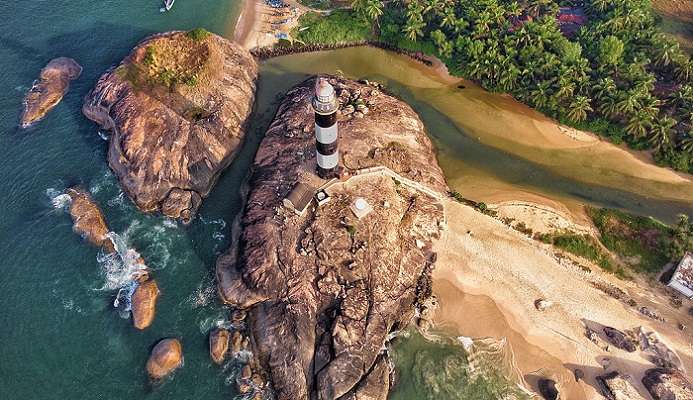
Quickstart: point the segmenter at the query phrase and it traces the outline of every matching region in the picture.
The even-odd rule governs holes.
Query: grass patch
[[[195,41],[201,41],[205,39],[211,35],[211,33],[210,32],[203,28],[196,28],[192,30],[191,30],[186,33],[186,36],[190,38]]]
[[[357,42],[371,40],[373,37],[372,24],[366,21],[351,10],[347,10],[339,9],[325,16],[317,13],[310,12],[303,15],[299,18],[299,27],[292,32],[292,36],[307,44],[336,44],[350,42]],[[308,28],[302,30],[299,28]]]
[[[656,273],[660,271],[669,260],[666,254],[666,247],[671,235],[671,229],[666,225],[652,218],[632,215],[618,210],[588,208],[588,213],[601,235],[601,242],[635,272]]]
[[[567,252],[590,261],[599,266],[606,271],[611,272],[622,278],[628,277],[625,271],[621,267],[616,265],[608,254],[602,250],[597,241],[589,235],[581,235],[569,233],[554,235],[542,235],[541,240]]]

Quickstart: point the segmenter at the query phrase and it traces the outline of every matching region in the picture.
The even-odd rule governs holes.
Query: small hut
[[[689,299],[693,299],[693,253],[687,251],[675,269],[671,279],[668,284],[668,286],[676,290]]]
[[[283,201],[284,206],[292,210],[299,215],[303,215],[310,204],[315,194],[316,189],[302,182],[298,182],[289,194]]]

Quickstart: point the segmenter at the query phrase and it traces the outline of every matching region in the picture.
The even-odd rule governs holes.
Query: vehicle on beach
[[[163,7],[160,8],[160,12],[165,12],[171,10],[174,4],[175,0],[164,0],[164,2]]]

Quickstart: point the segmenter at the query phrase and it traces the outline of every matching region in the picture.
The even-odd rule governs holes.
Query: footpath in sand
[[[674,322],[679,315],[662,314],[671,322],[664,323],[648,319],[592,286],[591,282],[611,283],[627,289],[638,303],[651,305],[654,294],[643,288],[633,287],[594,268],[589,274],[568,261],[558,261],[551,246],[532,240],[495,219],[453,201],[445,200],[447,231],[434,247],[439,256],[434,270],[434,293],[438,296],[441,306],[436,316],[436,325],[448,333],[476,337],[506,337],[514,351],[518,366],[533,389],[539,377],[548,377],[558,381],[566,399],[601,399],[596,390],[595,376],[615,370],[632,376],[631,382],[645,398],[650,398],[640,381],[645,370],[655,367],[642,352],[629,353],[612,347],[607,352],[586,337],[585,324],[597,329],[604,325],[623,330],[640,327],[657,332],[663,342],[678,354],[686,371],[693,369],[693,350],[690,333],[678,331]],[[536,299],[547,299],[554,304],[543,312],[535,308]],[[577,367],[586,373],[584,382],[576,383],[573,372]]]

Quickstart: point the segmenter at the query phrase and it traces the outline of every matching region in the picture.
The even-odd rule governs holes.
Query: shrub
[[[186,36],[190,38],[195,41],[201,41],[207,38],[211,33],[205,29],[203,28],[196,28],[192,30],[191,30],[186,33]]]
[[[359,42],[373,39],[372,24],[366,21],[351,10],[340,9],[333,12],[326,16],[316,13],[309,12],[303,15],[299,18],[299,25],[303,30],[295,30],[293,33],[298,40],[308,44],[333,44]]]

